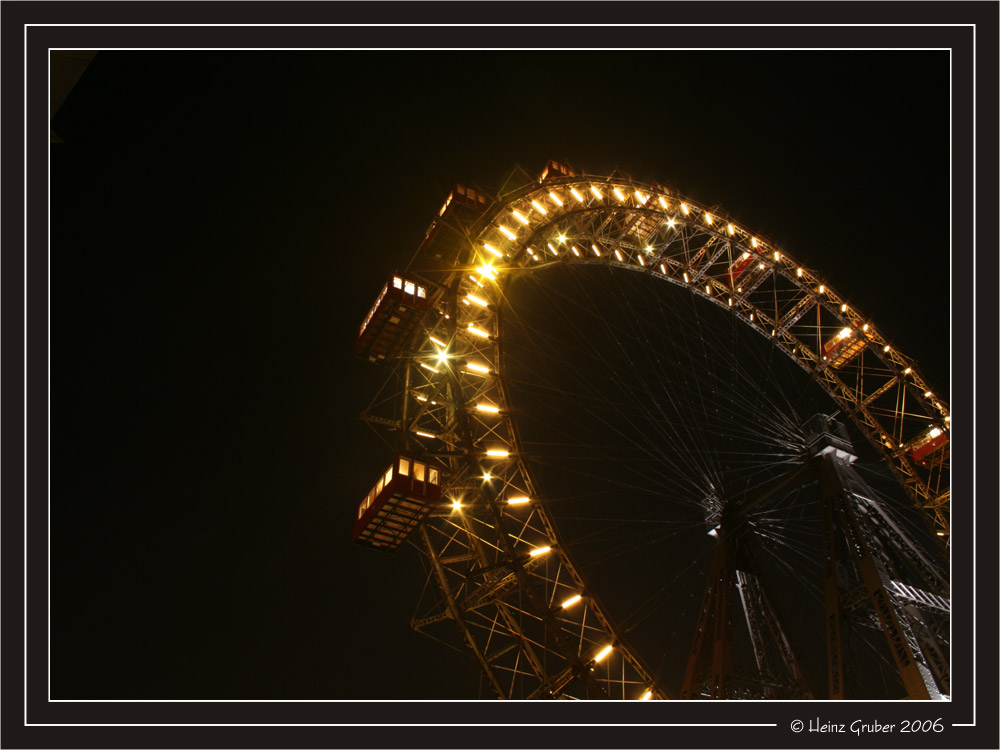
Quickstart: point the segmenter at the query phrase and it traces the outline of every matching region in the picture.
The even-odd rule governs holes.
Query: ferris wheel
[[[948,575],[950,414],[947,405],[883,330],[831,287],[827,280],[720,210],[696,203],[664,185],[640,183],[621,173],[595,177],[551,161],[537,179],[517,170],[497,197],[460,184],[451,192],[408,268],[392,273],[360,328],[355,353],[391,369],[385,384],[362,416],[384,434],[397,453],[357,507],[354,540],[384,552],[415,545],[428,575],[411,626],[469,653],[482,670],[482,694],[511,699],[941,698],[950,692]]]

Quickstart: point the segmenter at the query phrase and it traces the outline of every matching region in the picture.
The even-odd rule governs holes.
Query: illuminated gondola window
[[[399,472],[401,476],[409,476],[410,472],[410,463],[409,459],[405,458],[400,458],[399,465]]]
[[[414,461],[413,466],[413,477],[415,481],[423,482],[425,478],[425,464],[420,462]]]

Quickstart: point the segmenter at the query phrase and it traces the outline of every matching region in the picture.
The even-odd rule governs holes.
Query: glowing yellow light
[[[613,187],[613,191],[618,199],[622,202],[626,201],[625,200],[625,196],[618,187]]]
[[[648,201],[648,197],[642,195],[638,189],[633,192],[636,198],[643,206]]]
[[[752,247],[756,248],[758,245],[757,239],[752,237],[751,240]]]
[[[741,254],[740,259],[742,262],[750,257],[750,253],[745,251]]]
[[[424,396],[418,395],[414,397],[419,401],[424,402],[428,401],[426,400],[428,399]]]
[[[432,366],[425,363],[421,363],[421,366],[426,369],[430,371],[435,373],[439,373],[439,370],[438,370]]]
[[[780,261],[780,253],[776,250],[773,255],[774,259],[775,262]]]
[[[713,222],[713,218],[710,213],[705,213],[704,216],[706,223],[706,224],[711,225]]]
[[[522,496],[523,497],[516,497],[508,498],[506,502],[509,505],[516,505],[525,504],[530,502],[530,498]]]
[[[483,475],[483,479],[487,481],[489,481],[492,477],[491,473],[486,471]]]
[[[491,266],[487,264],[479,267],[476,269],[479,274],[492,280],[496,280],[496,269]],[[529,252],[532,252],[530,248],[529,247]]]
[[[849,327],[844,327],[839,333],[839,338],[843,339],[848,337],[853,333]]]
[[[727,225],[728,232],[731,236],[734,235],[735,231],[734,225],[730,224]]]
[[[565,243],[567,236],[564,234],[559,234],[557,237],[557,241],[561,244]]]
[[[549,192],[550,199],[560,207],[564,205],[560,198],[553,192]]]
[[[431,342],[442,348],[446,346],[444,342],[440,340],[433,336],[430,336],[429,339]]]
[[[530,550],[529,554],[532,558],[546,553],[552,550],[550,546],[543,546]]]
[[[551,244],[552,243],[546,243],[546,246],[549,251],[555,256],[559,255],[558,254],[556,250]]]
[[[578,257],[582,257],[576,246],[572,246],[571,248],[573,253]]]
[[[567,608],[578,602],[582,600],[582,596],[578,594],[567,599],[561,603],[561,608]]]
[[[821,294],[825,293],[825,287],[824,285],[820,285],[818,288],[818,292]]]
[[[687,204],[682,202],[681,205],[682,212],[686,215],[690,214],[689,213],[689,209],[687,205]]]
[[[841,305],[841,312],[845,312],[847,311],[847,307],[846,303]]]
[[[728,300],[728,304],[731,308],[733,305],[733,301],[731,297]]]
[[[866,323],[862,326],[862,330],[864,331],[868,331],[869,327],[870,326]]]
[[[595,196],[597,198],[602,200],[603,196],[599,189],[595,186],[592,185],[590,189]]]
[[[470,293],[466,295],[466,299],[480,306],[484,307],[488,305],[487,301],[480,298]]]
[[[752,322],[754,318],[754,313],[750,313],[749,318],[750,321]]]
[[[462,508],[461,501],[457,499],[453,499],[455,500],[452,500],[452,506],[453,510],[459,510]]]
[[[798,267],[796,273],[797,277],[802,277],[803,273],[803,269],[800,267],[799,269]]]
[[[932,392],[930,391],[926,391],[924,394],[925,397],[928,397],[932,396]]]
[[[667,274],[667,271],[664,264],[662,262],[660,265],[661,272],[665,275]]]
[[[885,345],[883,349],[884,353],[885,351],[886,353],[890,351],[890,345]]]
[[[640,700],[643,701],[647,701],[651,699],[652,695],[652,691],[648,689],[641,695]]]
[[[766,267],[765,266],[762,262],[761,264],[759,264],[758,268],[762,270]]]
[[[479,328],[472,324],[470,324],[466,327],[469,333],[482,338],[488,338],[489,334],[485,331]]]
[[[495,414],[499,412],[499,407],[491,404],[483,403],[479,403],[475,406],[478,411]]]
[[[705,288],[707,294],[711,295],[711,289],[710,285],[706,285]]]
[[[683,272],[683,278],[686,284],[687,283],[689,282],[689,278],[687,273],[685,272]]]
[[[519,212],[517,210],[513,210],[512,213],[516,219],[518,219],[522,224],[527,225],[529,224],[529,220]]]
[[[422,431],[417,430],[419,431],[415,431],[416,435],[428,438],[436,438],[436,435]]]
[[[570,188],[570,191],[574,198],[580,203],[584,202],[584,198],[574,188]]]
[[[675,220],[671,218],[672,219],[668,219],[667,223],[668,227],[673,228],[676,224]]]
[[[935,438],[941,435],[942,432],[938,427],[933,427],[928,434],[930,438]]]
[[[912,368],[908,367],[904,370],[904,374],[909,374],[912,372]]]
[[[467,305],[467,307],[470,303],[468,299],[463,298],[462,300],[463,304]],[[446,317],[448,317],[447,315]]]
[[[473,363],[469,363],[465,366],[470,370],[480,373],[490,373],[490,368],[479,364]]]
[[[485,249],[494,255],[498,257],[503,257],[503,253],[495,248],[491,245],[485,242],[484,245]]]
[[[485,452],[487,456],[501,458],[505,458],[509,456],[509,452],[504,449],[489,449]]]
[[[659,203],[661,204],[662,208],[667,209],[668,205],[664,198],[660,195],[658,198]]]
[[[636,255],[637,259],[640,265],[644,267],[645,265],[644,261],[641,255]]]
[[[596,655],[594,659],[595,663],[599,663],[610,654],[613,649],[613,645],[607,645]]]
[[[449,357],[448,353],[445,351],[439,351],[436,356],[439,363],[444,363]]]
[[[621,253],[617,248],[614,252],[616,257],[619,262],[623,262],[623,257]]]
[[[503,234],[512,240],[516,239],[516,234],[504,226],[502,225],[497,226]]]
[[[543,215],[547,215],[547,210],[543,207],[535,200],[531,201],[532,206]]]
[[[479,286],[481,287],[483,286],[481,282],[474,277],[474,276],[470,275],[468,278]]]
[[[943,419],[947,422],[950,422],[950,416],[947,416]]]
[[[937,532],[937,536],[942,536],[942,537],[946,535],[945,532],[939,531]]]
[[[595,255],[599,257],[602,255],[594,243],[593,245],[592,243],[591,247]]]

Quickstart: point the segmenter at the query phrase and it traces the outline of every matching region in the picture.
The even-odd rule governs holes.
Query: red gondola
[[[357,355],[379,363],[399,356],[412,338],[425,312],[430,306],[428,286],[397,274],[388,280],[361,326],[355,348]]]
[[[411,453],[400,453],[367,494],[358,507],[352,536],[356,542],[381,550],[394,551],[400,546],[428,515],[433,507],[441,502],[441,466]]]

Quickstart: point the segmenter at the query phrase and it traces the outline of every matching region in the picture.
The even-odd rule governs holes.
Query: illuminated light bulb
[[[467,330],[472,334],[482,338],[489,338],[489,334],[485,331],[477,327],[470,323],[467,327]]]
[[[749,320],[752,322],[754,318],[754,313],[750,313]]]
[[[867,323],[862,326],[862,330],[864,331],[868,331],[869,326]]]
[[[489,244],[484,242],[485,249],[494,255],[498,257],[503,257],[503,253],[498,250]]]
[[[821,294],[825,293],[825,287],[824,285],[820,285],[818,288],[818,292]]]
[[[796,275],[797,277],[801,278],[803,274],[803,270],[800,266],[800,268],[797,268]]]
[[[774,258],[775,263],[776,262],[780,261],[780,253],[777,251],[775,251],[773,256]]]
[[[499,412],[499,407],[491,404],[479,403],[475,406],[478,411],[495,414]]]
[[[661,272],[665,275],[667,274],[667,271],[664,264],[662,262],[660,265]]]
[[[762,263],[757,267],[761,270],[763,270],[765,267],[766,266]]]
[[[561,607],[565,609],[582,600],[582,596],[578,594],[567,599],[561,603]]]
[[[883,349],[884,352],[887,353],[890,351],[890,345],[885,345]]]
[[[575,188],[570,188],[570,191],[574,198],[581,203],[585,201],[581,194],[576,191]]]
[[[543,215],[547,215],[547,210],[543,207],[535,200],[531,201],[532,206]]]
[[[646,254],[651,254],[654,252],[654,248],[650,245],[646,245],[645,250]]]
[[[445,351],[439,351],[436,356],[439,363],[444,363],[449,357],[448,353]]]
[[[622,202],[626,201],[625,200],[625,196],[618,187],[613,187],[613,191],[618,199]]]
[[[485,366],[474,363],[469,363],[465,366],[470,370],[480,373],[490,373],[490,368]]]
[[[525,504],[530,502],[530,498],[521,496],[523,497],[518,497],[508,498],[506,502],[509,505],[518,505]]]
[[[681,205],[682,212],[686,215],[690,214],[689,213],[689,209],[687,205],[687,204],[682,202]]]
[[[564,205],[560,198],[553,192],[549,192],[550,199],[560,207]]]
[[[463,298],[462,301],[465,305],[470,305],[470,303],[468,299]],[[447,315],[446,317],[448,317]]]
[[[841,312],[845,312],[847,311],[847,307],[846,303],[841,305]]]
[[[733,299],[730,297],[728,300],[728,304],[731,308],[733,305]]]
[[[484,307],[488,305],[487,301],[480,298],[470,293],[465,296],[467,300],[476,304],[480,306]]]
[[[571,248],[573,253],[578,257],[582,257],[576,246],[572,246]]]
[[[425,363],[421,363],[421,366],[426,369],[430,371],[436,373],[441,372],[432,366]]]
[[[459,510],[462,508],[461,501],[457,499],[453,500],[452,501],[452,506],[453,510]]]
[[[705,286],[706,294],[711,295],[711,289],[710,285],[707,285]]]
[[[912,368],[908,367],[904,370],[904,374],[909,374],[912,372]]]
[[[745,251],[741,254],[740,259],[741,261],[744,260],[748,259],[750,257],[750,253]]]
[[[941,435],[943,433],[939,428],[935,427],[928,432],[930,438],[935,438]]]
[[[516,234],[504,226],[500,225],[498,227],[503,234],[512,240],[516,239]]]
[[[492,477],[491,473],[486,471],[483,475],[483,479],[487,481],[489,481]]]
[[[595,186],[592,185],[590,189],[595,196],[597,198],[602,200],[603,196],[599,189]]]
[[[943,419],[947,422],[950,422],[950,416],[947,416]]]
[[[613,645],[607,645],[596,655],[594,659],[595,663],[599,663],[601,661],[609,655],[613,649]]]
[[[643,206],[648,201],[648,197],[642,195],[638,189],[633,192],[636,198]]]
[[[647,689],[642,695],[640,698],[641,701],[647,701],[651,699],[652,695],[652,690]]]
[[[771,337],[772,336],[773,338],[776,334],[776,329],[772,329]]]
[[[532,549],[528,554],[532,557],[536,557],[551,551],[551,546],[545,546]]]
[[[559,234],[557,237],[557,241],[561,244],[565,243],[566,239],[567,239],[567,235],[563,234]]]
[[[419,401],[424,402],[428,401],[426,400],[428,399],[424,396],[418,395],[414,397]]]
[[[593,245],[592,243],[591,247],[595,255],[599,257],[602,255],[594,243]]]
[[[623,262],[623,257],[621,253],[617,248],[614,252],[616,257],[619,262]]]
[[[468,278],[479,286],[481,287],[483,286],[481,282],[474,277],[474,276],[470,275]]]
[[[645,265],[644,261],[641,255],[636,255],[637,259],[640,265],[644,267]]]
[[[668,209],[668,204],[662,196],[658,197],[659,202],[664,209]]]
[[[504,449],[489,449],[485,452],[487,456],[501,458],[505,458],[509,456],[509,452]]]
[[[758,247],[758,242],[756,238],[752,237],[751,239],[751,243],[754,248]]]
[[[675,220],[671,218],[672,219],[668,219],[667,223],[668,227],[673,228],[676,224]]]
[[[529,220],[519,212],[517,210],[513,210],[512,213],[515,218],[519,220],[522,224],[527,225],[529,224]]]
[[[689,282],[689,277],[687,273],[688,272],[683,272],[683,278],[686,284],[687,283]]]
[[[444,342],[440,340],[433,336],[430,336],[429,339],[430,341],[438,346],[443,348],[446,346]]]
[[[710,213],[705,213],[704,216],[706,223],[706,224],[711,225],[713,222],[713,218]]]
[[[546,244],[547,249],[555,256],[559,256],[556,250],[551,244],[552,243],[546,243]]]
[[[492,266],[488,265],[481,266],[477,268],[477,272],[482,276],[486,277],[492,280],[496,280],[496,270]],[[530,247],[528,252],[534,254]]]
[[[416,435],[428,438],[436,438],[436,435],[422,431],[417,430],[415,433]]]
[[[945,532],[939,531],[937,532],[937,536],[944,536],[946,535]]]
[[[735,234],[735,230],[734,225],[730,224],[727,225],[728,232],[731,236]]]
[[[924,397],[928,397],[932,396],[932,392],[931,391],[927,391],[924,393]]]
[[[853,331],[848,327],[844,327],[839,333],[839,338],[843,339],[849,337]]]

